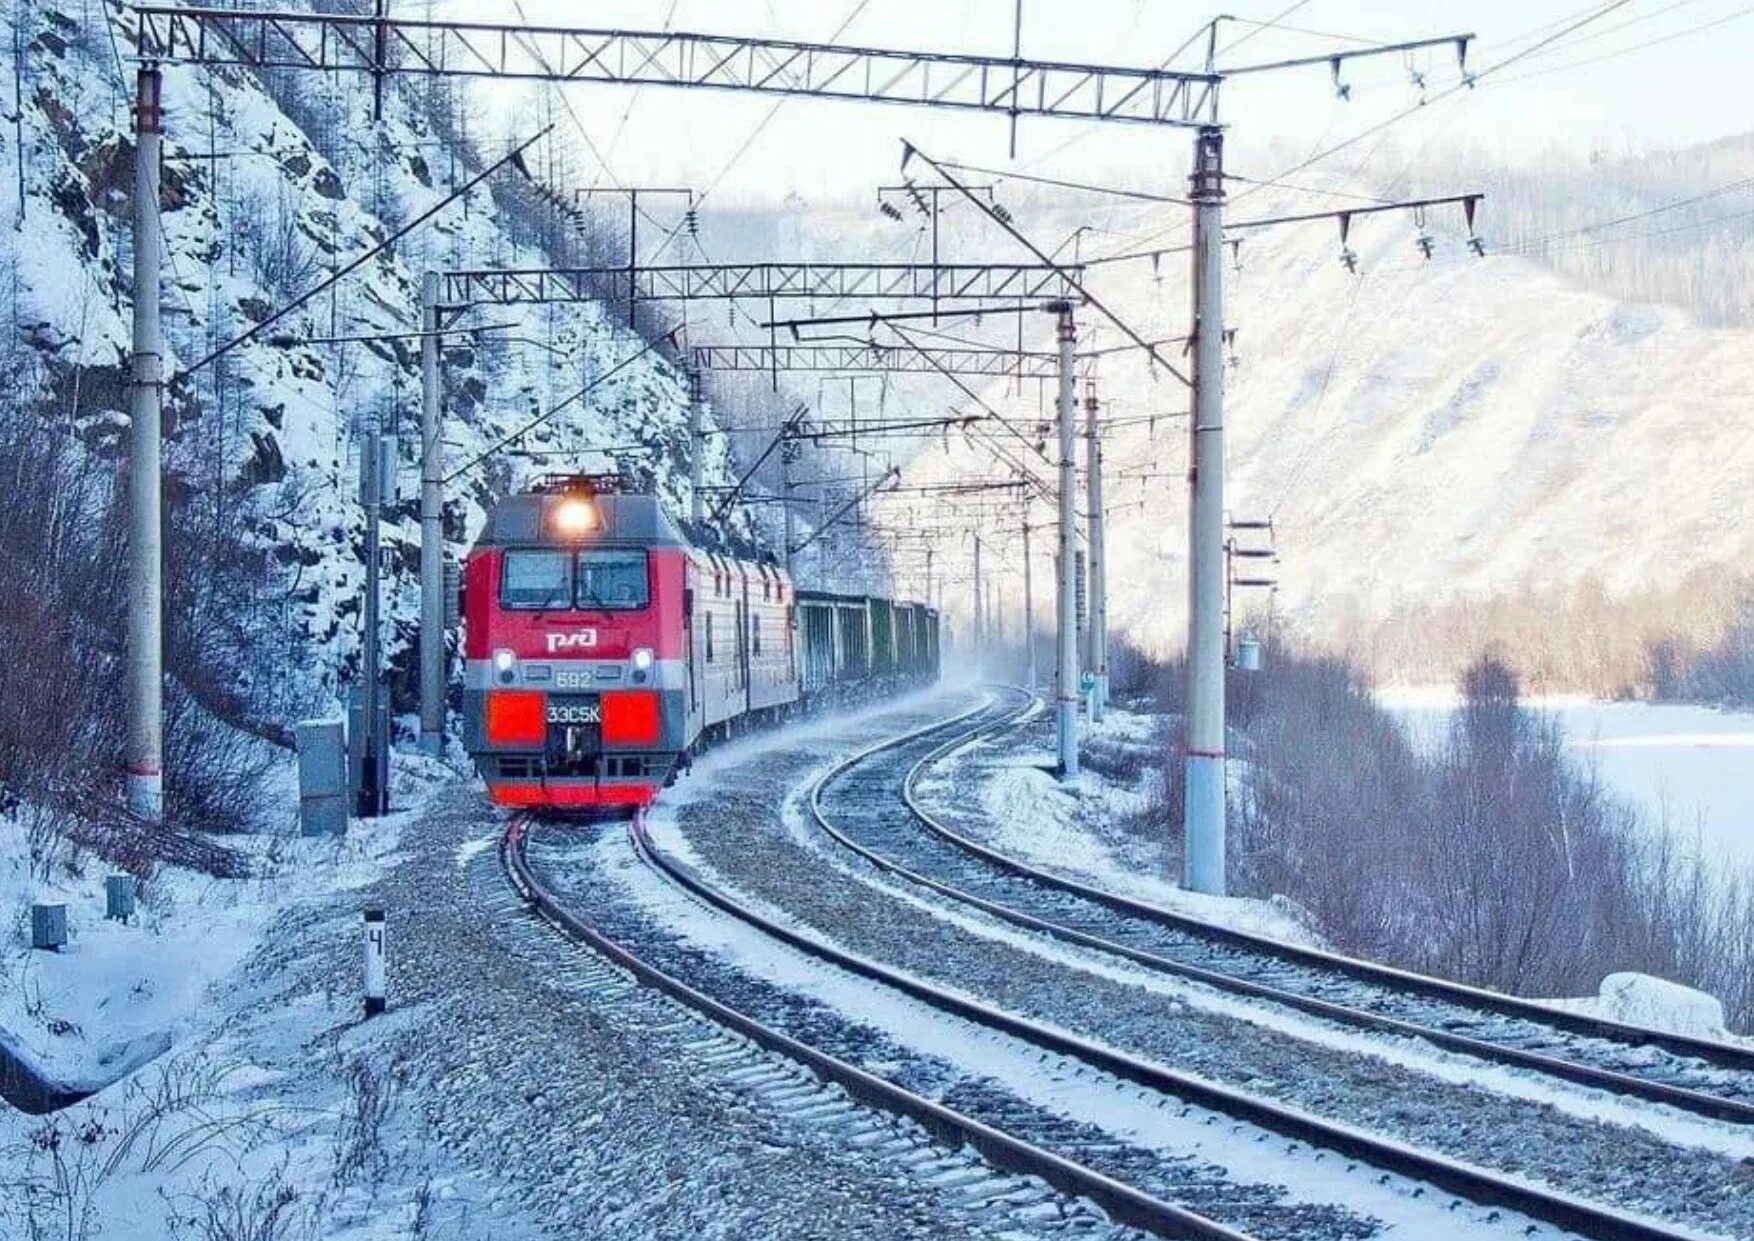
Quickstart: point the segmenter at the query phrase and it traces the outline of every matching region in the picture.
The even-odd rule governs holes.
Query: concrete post
[[[703,407],[704,401],[702,377],[698,369],[691,368],[689,372],[690,500],[690,518],[693,536],[700,539],[705,520],[704,495],[703,491],[705,453],[704,448]]]
[[[440,275],[428,271],[423,278],[421,301],[421,430],[422,450],[420,584],[421,589],[420,664],[420,750],[434,757],[442,754],[446,723],[446,614],[444,580],[442,399],[437,305]]]
[[[163,643],[162,635],[161,446],[163,347],[160,314],[160,169],[162,146],[161,73],[156,63],[138,69],[135,123],[137,143],[134,191],[134,302],[130,405],[129,494],[130,515],[129,566],[127,803],[131,813],[152,824],[163,820],[162,727]]]
[[[366,518],[365,577],[361,666],[363,726],[353,732],[354,743],[359,747],[362,765],[355,812],[362,817],[377,817],[387,810],[387,791],[383,777],[389,739],[381,725],[381,624],[380,619],[381,515],[385,469],[385,449],[382,433],[374,426],[364,435],[361,445],[361,499]]]
[[[973,559],[973,649],[977,665],[984,669],[984,658],[986,641],[985,618],[983,607],[982,540],[978,531],[974,536]]]
[[[1078,661],[1076,638],[1075,589],[1076,528],[1075,523],[1075,355],[1076,331],[1072,303],[1060,301],[1050,308],[1057,314],[1060,373],[1057,405],[1059,441],[1059,519],[1056,716],[1060,779],[1069,781],[1078,775],[1077,729]]]
[[[1038,682],[1037,647],[1034,607],[1033,574],[1030,528],[1026,515],[1022,525],[1024,593],[1024,639],[1026,650],[1026,687],[1033,692]]]
[[[789,440],[781,445],[782,496],[784,553],[783,562],[788,577],[795,583],[794,559],[795,525],[792,465],[797,453],[796,441]]]
[[[817,500],[815,533],[817,589],[825,591],[830,589],[829,581],[828,538],[825,532],[828,518],[828,503],[827,488],[819,488]]]
[[[1189,194],[1194,204],[1193,279],[1194,319],[1193,380],[1190,456],[1189,594],[1185,739],[1184,886],[1194,891],[1222,895],[1226,890],[1224,559],[1223,325],[1224,309],[1222,130],[1204,126],[1199,132]]]
[[[1087,382],[1086,392],[1088,564],[1089,612],[1087,634],[1087,664],[1094,681],[1091,702],[1091,720],[1100,723],[1108,701],[1105,519],[1102,476],[1102,451],[1097,419],[1098,409],[1094,380]]]
[[[368,1018],[381,1014],[386,1010],[386,965],[385,914],[381,908],[366,907],[363,918],[364,940],[364,1014]]]

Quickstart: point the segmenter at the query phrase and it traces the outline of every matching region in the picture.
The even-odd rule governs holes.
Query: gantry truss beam
[[[701,371],[761,371],[846,372],[956,374],[980,377],[1052,379],[1058,376],[1057,354],[999,349],[886,346],[870,342],[842,344],[783,344],[775,346],[731,344],[694,346],[690,362]]]
[[[1002,114],[1187,127],[1215,117],[1220,76],[1156,68],[1120,67],[948,53],[934,53],[678,32],[638,32],[285,12],[256,12],[147,5],[136,8],[139,53],[143,59],[283,68],[711,88],[925,106]]]
[[[1081,269],[1027,264],[914,264],[756,263],[642,267],[453,270],[442,274],[438,305],[448,312],[479,305],[631,300],[640,301],[666,300],[814,298],[823,300],[890,301],[921,300],[1065,300],[1077,297],[1072,283]]]

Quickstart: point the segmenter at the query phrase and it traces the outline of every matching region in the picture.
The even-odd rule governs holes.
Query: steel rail
[[[1117,1078],[1342,1155],[1455,1194],[1475,1205],[1509,1210],[1600,1241],[1681,1241],[1697,1234],[1665,1228],[1662,1224],[1550,1189],[1543,1188],[1167,1068],[1075,1034],[1016,1015],[872,961],[756,912],[654,846],[641,819],[630,830],[641,859],[677,886],[758,931],[812,957],[891,988],[946,1013],[1021,1040],[1053,1054],[1065,1056]],[[946,729],[990,709],[990,702],[951,721],[940,721],[862,750],[830,768],[812,787],[810,805],[819,823],[825,822],[819,799],[824,788],[851,768],[877,754]]]
[[[874,866],[914,884],[1028,930],[1116,956],[1151,969],[1248,998],[1277,1004],[1342,1024],[1395,1036],[1419,1039],[1456,1053],[1539,1072],[1584,1086],[1621,1093],[1711,1118],[1741,1124],[1754,1124],[1754,1103],[1579,1063],[1391,1017],[1184,962],[1091,933],[982,897],[913,869],[856,841],[818,816],[818,822],[833,839]],[[941,745],[916,762],[903,780],[902,798],[911,814],[934,834],[1009,872],[1033,881],[1043,873],[950,830],[921,805],[913,787],[926,768],[980,737],[1014,723],[1020,711]],[[918,737],[882,745],[885,750]],[[1068,890],[1085,897],[1081,884]]]
[[[499,858],[510,882],[537,916],[632,974],[639,981],[774,1054],[797,1062],[823,1081],[834,1083],[862,1104],[917,1122],[940,1143],[973,1148],[995,1167],[1014,1174],[1038,1177],[1061,1193],[1086,1199],[1101,1208],[1112,1220],[1165,1237],[1218,1241],[1254,1241],[1249,1236],[1014,1136],[835,1057],[726,1005],[642,959],[637,953],[606,936],[561,903],[537,877],[525,854],[529,820],[514,816],[499,844]],[[643,821],[636,819],[636,843],[643,835]]]
[[[1571,1012],[1496,992],[1233,929],[1094,887],[1041,869],[982,844],[947,827],[924,811],[913,795],[911,778],[904,794],[911,812],[942,839],[1006,871],[1124,913],[1238,948],[1265,953],[1291,963],[1329,970],[1358,980],[1553,1027],[1568,1033],[1598,1038],[1635,1047],[1650,1046],[1732,1070],[1754,1071],[1754,1050],[1696,1036],[1653,1030]],[[1730,1119],[1754,1120],[1746,1108],[1738,1105],[1738,1113]]]

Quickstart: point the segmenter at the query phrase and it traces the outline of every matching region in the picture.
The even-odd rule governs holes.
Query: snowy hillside
[[[353,78],[284,74],[265,82],[246,72],[167,66],[163,208],[167,358],[167,492],[185,517],[237,532],[265,565],[266,586],[237,621],[262,659],[238,675],[259,682],[256,709],[285,720],[333,699],[357,647],[363,515],[356,501],[358,433],[374,420],[397,437],[401,502],[385,529],[392,650],[407,654],[416,607],[419,376],[417,295],[423,272],[457,267],[547,266],[568,243],[541,229],[528,184],[513,171],[491,179],[287,319],[187,378],[178,371],[250,328],[436,204],[505,152],[489,148],[475,164],[448,139],[469,137],[456,96],[423,84],[391,84],[381,126],[371,123],[369,84]],[[21,334],[7,361],[40,386],[39,412],[48,426],[71,429],[98,460],[115,461],[125,448],[131,265],[132,59],[120,5],[6,4],[6,20],[22,23],[22,201],[10,176],[0,188],[0,212],[17,227],[0,238],[0,260]],[[674,366],[618,322],[599,304],[474,310],[460,325],[499,324],[497,331],[446,341],[446,472],[455,475],[446,516],[453,555],[468,543],[494,493],[541,469],[622,469],[652,480],[684,511],[686,388]],[[626,360],[634,359],[556,417],[492,454],[485,451]],[[560,133],[529,153],[532,169],[554,168]],[[723,447],[708,464],[709,480],[725,476]],[[11,165],[17,130],[0,133]]]
[[[1675,609],[1671,595],[1685,584],[1742,574],[1754,549],[1746,482],[1753,467],[1754,331],[1706,327],[1681,308],[1623,302],[1526,257],[1495,253],[1495,215],[1489,198],[1479,216],[1488,257],[1468,253],[1458,208],[1430,216],[1437,256],[1422,260],[1410,218],[1359,219],[1350,235],[1360,272],[1341,266],[1336,225],[1326,221],[1249,234],[1231,279],[1228,323],[1237,333],[1228,390],[1229,510],[1234,518],[1273,518],[1281,560],[1277,617],[1318,638],[1368,645],[1386,619],[1415,634],[1421,617],[1462,601],[1518,600],[1536,591],[1557,599],[1576,589],[1647,601],[1646,619],[1684,629],[1707,620],[1695,609]],[[1107,438],[1114,624],[1155,648],[1179,645],[1184,609],[1186,389],[1126,354],[1103,358],[1097,380],[1116,428]],[[1031,237],[1052,248],[1087,221],[1102,225],[1082,240],[1084,255],[1186,243],[1185,211],[1033,199],[1008,186],[1003,196]],[[1148,337],[1174,337],[1187,330],[1186,254],[1093,269],[1092,288]],[[915,230],[886,224],[864,205],[811,220],[833,220],[851,247],[896,260],[918,246]],[[1236,188],[1233,219],[1330,208],[1345,200]],[[1027,259],[1020,249],[966,214],[947,229],[954,255]],[[910,481],[998,465],[966,448],[929,445],[916,460]],[[1030,383],[1018,395],[995,383],[983,392],[994,407],[1028,425],[1049,416],[1050,393]],[[1081,345],[1116,346],[1121,334],[1088,309],[1080,320]],[[1010,321],[948,329],[1002,346],[1015,340]],[[1601,624],[1601,617],[1546,617],[1528,627]],[[1309,175],[1302,183],[1342,194],[1368,189]],[[1476,186],[1438,177],[1415,188],[1439,194]],[[967,575],[969,548],[945,548],[952,572]],[[1046,317],[1034,317],[1031,347],[1047,348]],[[937,407],[958,395],[941,384],[921,398]],[[793,228],[784,216],[768,230],[790,241]],[[1012,584],[1007,607],[1019,612],[1021,592]],[[1016,572],[1017,547],[1001,552]]]

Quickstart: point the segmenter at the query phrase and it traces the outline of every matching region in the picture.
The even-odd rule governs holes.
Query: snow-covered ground
[[[1106,777],[1087,767],[1073,783],[1060,783],[1053,771],[1052,737],[1043,716],[1036,717],[1028,749],[985,755],[990,771],[962,759],[980,752],[967,751],[936,767],[919,782],[923,792],[941,792],[979,777],[979,801],[989,833],[983,842],[1020,860],[1168,909],[1243,931],[1296,943],[1314,943],[1309,931],[1289,911],[1272,902],[1240,898],[1216,898],[1182,889],[1173,874],[1140,868],[1137,858],[1117,851],[1125,842],[1114,826],[1148,813],[1164,796],[1160,756],[1164,718],[1111,708],[1100,725],[1082,725],[1081,744],[1144,755],[1140,769],[1129,783]]]
[[[136,916],[127,923],[106,920],[103,861],[60,846],[33,864],[31,837],[19,816],[0,817],[0,907],[9,912],[0,967],[0,1043],[39,1077],[74,1091],[97,1090],[192,1037],[219,1017],[209,1002],[209,989],[232,973],[258,947],[271,922],[301,903],[358,889],[379,877],[399,856],[401,837],[442,769],[416,757],[398,758],[393,796],[404,809],[375,822],[354,821],[342,838],[306,838],[282,834],[240,835],[226,842],[246,858],[249,877],[226,880],[165,866],[140,886]],[[31,950],[29,905],[37,902],[66,904],[69,943],[58,953]]]
[[[1568,744],[1580,759],[1593,763],[1612,790],[1637,805],[1649,822],[1675,834],[1705,854],[1754,871],[1754,714],[1689,705],[1602,701],[1576,696],[1552,696],[1527,699],[1528,706],[1553,715],[1565,730]],[[1380,691],[1377,699],[1401,721],[1417,745],[1430,746],[1440,738],[1458,702],[1456,692],[1446,687],[1397,687]]]

